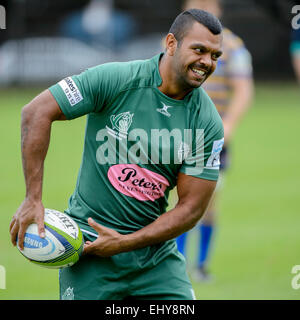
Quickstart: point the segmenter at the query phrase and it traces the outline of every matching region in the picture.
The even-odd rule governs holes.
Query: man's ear
[[[174,55],[177,48],[178,43],[174,35],[175,34],[169,33],[166,37],[165,41],[166,51],[170,56],[172,56]]]

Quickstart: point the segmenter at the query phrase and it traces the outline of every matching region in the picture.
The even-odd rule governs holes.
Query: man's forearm
[[[51,126],[51,121],[41,118],[37,113],[36,114],[33,107],[27,106],[22,109],[21,134],[21,141],[22,161],[26,187],[26,197],[39,201],[42,197],[42,185],[44,161],[49,146]]]
[[[99,235],[95,241],[86,243],[84,249],[85,254],[92,254],[104,257],[111,256],[122,252],[126,252],[153,245],[172,239],[194,227],[205,212],[207,208],[216,186],[216,181],[203,179],[179,173],[177,177],[177,183],[178,203],[174,209],[164,213],[151,223],[143,228],[130,234],[123,235],[112,229],[102,226],[91,219],[88,220],[89,225],[96,230]]]
[[[153,222],[145,227],[131,234],[123,236],[120,245],[121,246],[120,251],[129,251],[166,241],[174,238],[194,227],[204,214],[212,197],[216,185],[216,181],[212,181],[200,179],[185,175],[180,173],[178,176],[177,185],[177,189],[179,201],[175,208],[163,214]]]
[[[37,223],[38,228],[38,232],[41,238],[45,236],[44,218],[44,207],[42,203],[42,188],[44,161],[46,156],[49,144],[51,127],[52,122],[56,120],[65,120],[65,116],[62,113],[56,101],[49,90],[45,90],[31,101],[31,102],[22,109],[21,132],[21,141],[22,161],[26,187],[26,195],[25,199],[21,204],[14,215],[10,224],[10,229],[11,241],[15,246],[18,238],[18,245],[22,250],[24,247],[24,238],[26,230],[29,224],[33,223]]]
[[[153,222],[145,227],[133,233],[124,236],[121,245],[121,252],[129,251],[152,245],[172,239],[189,230],[194,227],[199,220],[202,216],[205,211],[205,208],[204,210],[200,208],[196,211],[192,212],[190,208],[186,206],[182,205],[183,206],[177,206],[173,209],[163,214]]]

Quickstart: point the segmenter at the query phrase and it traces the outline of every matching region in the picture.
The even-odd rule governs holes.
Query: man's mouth
[[[205,77],[207,75],[207,71],[206,71],[199,69],[195,68],[191,68],[191,69],[195,75],[201,78]]]

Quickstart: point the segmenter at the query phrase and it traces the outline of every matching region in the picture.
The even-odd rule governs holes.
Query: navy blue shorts
[[[224,146],[221,152],[220,157],[220,170],[224,171],[229,165],[229,163],[228,148]]]

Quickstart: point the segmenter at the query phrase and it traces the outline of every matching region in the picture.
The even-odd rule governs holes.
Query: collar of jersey
[[[161,92],[158,88],[162,83],[162,79],[159,70],[159,62],[161,58],[164,54],[162,51],[161,53],[155,56],[151,59],[155,65],[154,85],[154,87],[160,96],[166,101],[172,103],[176,105],[181,106],[185,105],[189,100],[193,94],[193,92],[196,90],[192,90],[189,94],[186,95],[184,99],[180,100],[174,99],[168,96]]]

